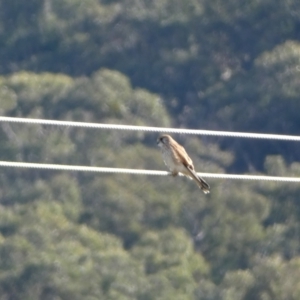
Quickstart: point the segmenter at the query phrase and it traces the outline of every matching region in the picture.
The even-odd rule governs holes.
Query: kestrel
[[[194,180],[202,191],[206,194],[210,193],[210,187],[205,180],[198,176],[195,171],[193,163],[191,159],[188,155],[183,146],[179,144],[169,135],[161,135],[157,140],[157,145],[161,148],[163,159],[166,165],[170,170],[173,176],[177,176],[179,172],[183,174]]]

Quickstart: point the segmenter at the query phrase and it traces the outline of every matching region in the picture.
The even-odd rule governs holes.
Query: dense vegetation
[[[160,0],[27,0],[0,1],[0,115],[106,123],[298,134],[300,126],[300,3],[296,0],[255,0],[245,3],[234,0],[188,0],[182,1]],[[206,197],[190,179],[176,178],[97,174],[0,168],[0,300],[66,299],[151,300],[240,300],[300,300],[300,222],[299,185],[273,182],[239,182],[227,180],[209,180],[212,192]],[[0,160],[166,170],[156,144],[157,134],[2,123],[0,127]],[[300,176],[300,154],[297,143],[183,136],[177,138],[188,150],[199,172],[250,172],[279,176]]]

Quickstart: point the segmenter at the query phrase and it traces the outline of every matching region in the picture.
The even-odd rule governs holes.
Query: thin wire
[[[45,169],[51,170],[74,171],[87,172],[110,173],[128,174],[141,175],[164,176],[169,176],[172,174],[166,171],[152,170],[124,169],[122,168],[91,167],[87,166],[65,165],[49,164],[32,163],[14,162],[0,161],[0,167],[24,168]],[[203,173],[196,173],[200,176],[209,178],[222,179],[250,180],[278,181],[285,182],[300,182],[300,178],[296,177],[283,177],[251,175],[227,174]]]
[[[10,122],[19,123],[34,124],[51,125],[60,126],[81,127],[88,128],[109,129],[120,130],[143,131],[151,132],[170,133],[190,134],[199,135],[221,136],[234,137],[246,138],[269,139],[279,140],[294,141],[300,141],[300,136],[287,135],[271,134],[250,133],[240,132],[221,131],[205,130],[174,128],[155,127],[126,125],[112,124],[90,123],[84,122],[62,121],[53,120],[37,119],[24,118],[6,117],[0,117],[0,122]]]

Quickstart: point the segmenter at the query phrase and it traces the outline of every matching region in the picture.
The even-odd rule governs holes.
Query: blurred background
[[[84,0],[0,0],[0,114],[6,116],[119,124],[255,132],[300,135],[300,2],[296,0],[239,1],[235,0]],[[0,168],[0,300],[65,300],[69,299],[140,300],[287,300],[300,299],[300,219],[299,184],[255,181],[207,180],[211,186],[211,195],[205,195],[189,179],[150,176],[98,174],[41,170]],[[156,143],[157,134],[21,124],[0,123],[0,160],[141,169],[166,170]],[[181,135],[173,135],[188,151],[198,172],[259,174],[278,176],[300,176],[299,143]]]

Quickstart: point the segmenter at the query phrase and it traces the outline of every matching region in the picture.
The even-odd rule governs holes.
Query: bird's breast
[[[179,171],[181,165],[177,158],[175,156],[173,152],[168,149],[163,149],[162,153],[163,155],[163,159],[167,167],[172,171]]]

